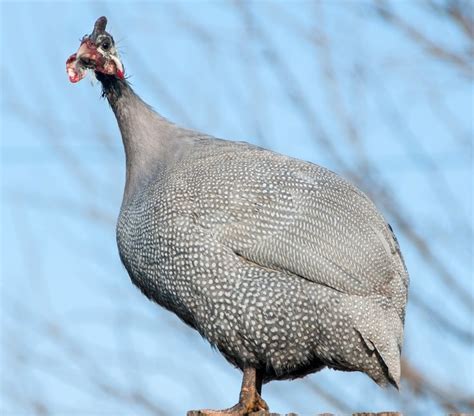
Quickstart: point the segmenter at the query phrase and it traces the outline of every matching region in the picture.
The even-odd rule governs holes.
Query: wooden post
[[[403,416],[401,412],[397,412],[383,411],[385,412],[380,412],[376,413],[370,412],[354,413],[351,415],[356,416]],[[260,412],[255,412],[248,415],[249,416],[299,416],[295,413],[279,414],[270,412],[270,413],[262,411],[258,411]],[[318,413],[315,415],[320,416],[335,416],[334,414],[328,413]]]
[[[372,412],[352,413],[353,416],[404,416],[399,412],[383,411],[385,412],[380,412],[376,413]],[[290,413],[282,414],[270,412],[262,411],[257,411],[247,415],[250,416],[299,416],[295,413]],[[202,413],[199,411],[191,411],[187,413],[187,416],[202,416]],[[316,413],[315,416],[335,416],[334,414],[328,413]],[[453,415],[448,416],[462,416],[460,415]]]

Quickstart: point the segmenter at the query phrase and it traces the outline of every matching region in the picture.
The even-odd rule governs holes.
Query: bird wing
[[[345,293],[358,295],[379,294],[386,295],[390,293],[394,276],[404,281],[402,286],[407,286],[407,277],[396,240],[389,227],[372,202],[358,189],[334,173],[322,167],[256,148],[241,152],[233,152],[224,171],[220,170],[217,178],[208,189],[201,190],[207,197],[200,200],[209,205],[201,207],[202,221],[206,222],[206,216],[213,216],[211,228],[214,236],[244,259],[260,266],[292,273],[314,282]],[[228,191],[230,182],[234,186]]]

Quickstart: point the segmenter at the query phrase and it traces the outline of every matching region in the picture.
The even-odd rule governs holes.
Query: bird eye
[[[111,44],[108,40],[106,40],[102,42],[101,47],[104,51],[106,51],[110,48]]]

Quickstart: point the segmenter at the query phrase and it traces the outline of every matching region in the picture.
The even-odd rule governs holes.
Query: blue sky
[[[437,259],[472,298],[472,126],[473,94],[471,81],[452,66],[432,58],[400,32],[374,16],[370,2],[252,2],[246,14],[232,2],[1,2],[1,9],[1,282],[1,371],[0,414],[36,414],[41,404],[53,414],[153,414],[152,404],[132,399],[137,391],[160,409],[157,413],[175,415],[192,408],[230,406],[237,397],[241,377],[207,343],[173,316],[147,301],[130,282],[118,259],[114,229],[123,190],[124,158],[118,128],[105,100],[100,98],[100,86],[85,80],[76,85],[68,83],[64,60],[77,50],[81,36],[90,32],[97,16],[106,15],[134,89],[161,114],[184,126],[222,137],[247,141],[323,165],[346,176],[361,175],[361,187],[371,195],[379,183],[398,204],[387,207],[383,199],[375,200],[398,234],[411,276],[411,291],[449,321],[473,335],[472,311],[461,304],[438,270],[423,258],[411,239],[397,227],[395,212],[401,212],[413,231],[424,238]],[[439,405],[428,397],[415,397],[403,383],[401,393],[381,390],[365,375],[325,370],[304,380],[274,383],[264,388],[264,397],[274,411],[305,414],[341,410],[329,396],[343,397],[352,410],[410,409],[418,413],[441,412]],[[474,395],[472,344],[462,342],[411,301],[407,313],[405,356],[420,370],[449,392],[461,390]],[[460,31],[411,2],[394,2],[394,9],[420,30],[450,48],[463,51],[463,37]],[[349,120],[361,139],[354,143],[344,120]],[[361,168],[359,155],[364,154],[370,167],[369,174]]]

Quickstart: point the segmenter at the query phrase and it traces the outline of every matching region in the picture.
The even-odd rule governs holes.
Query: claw
[[[261,386],[261,377],[258,377],[257,370],[253,368],[245,368],[239,403],[230,408],[221,410],[214,410],[206,409],[187,412],[187,416],[248,416],[253,415],[264,416],[269,415],[268,411],[269,409],[267,404],[261,397],[259,393]]]

